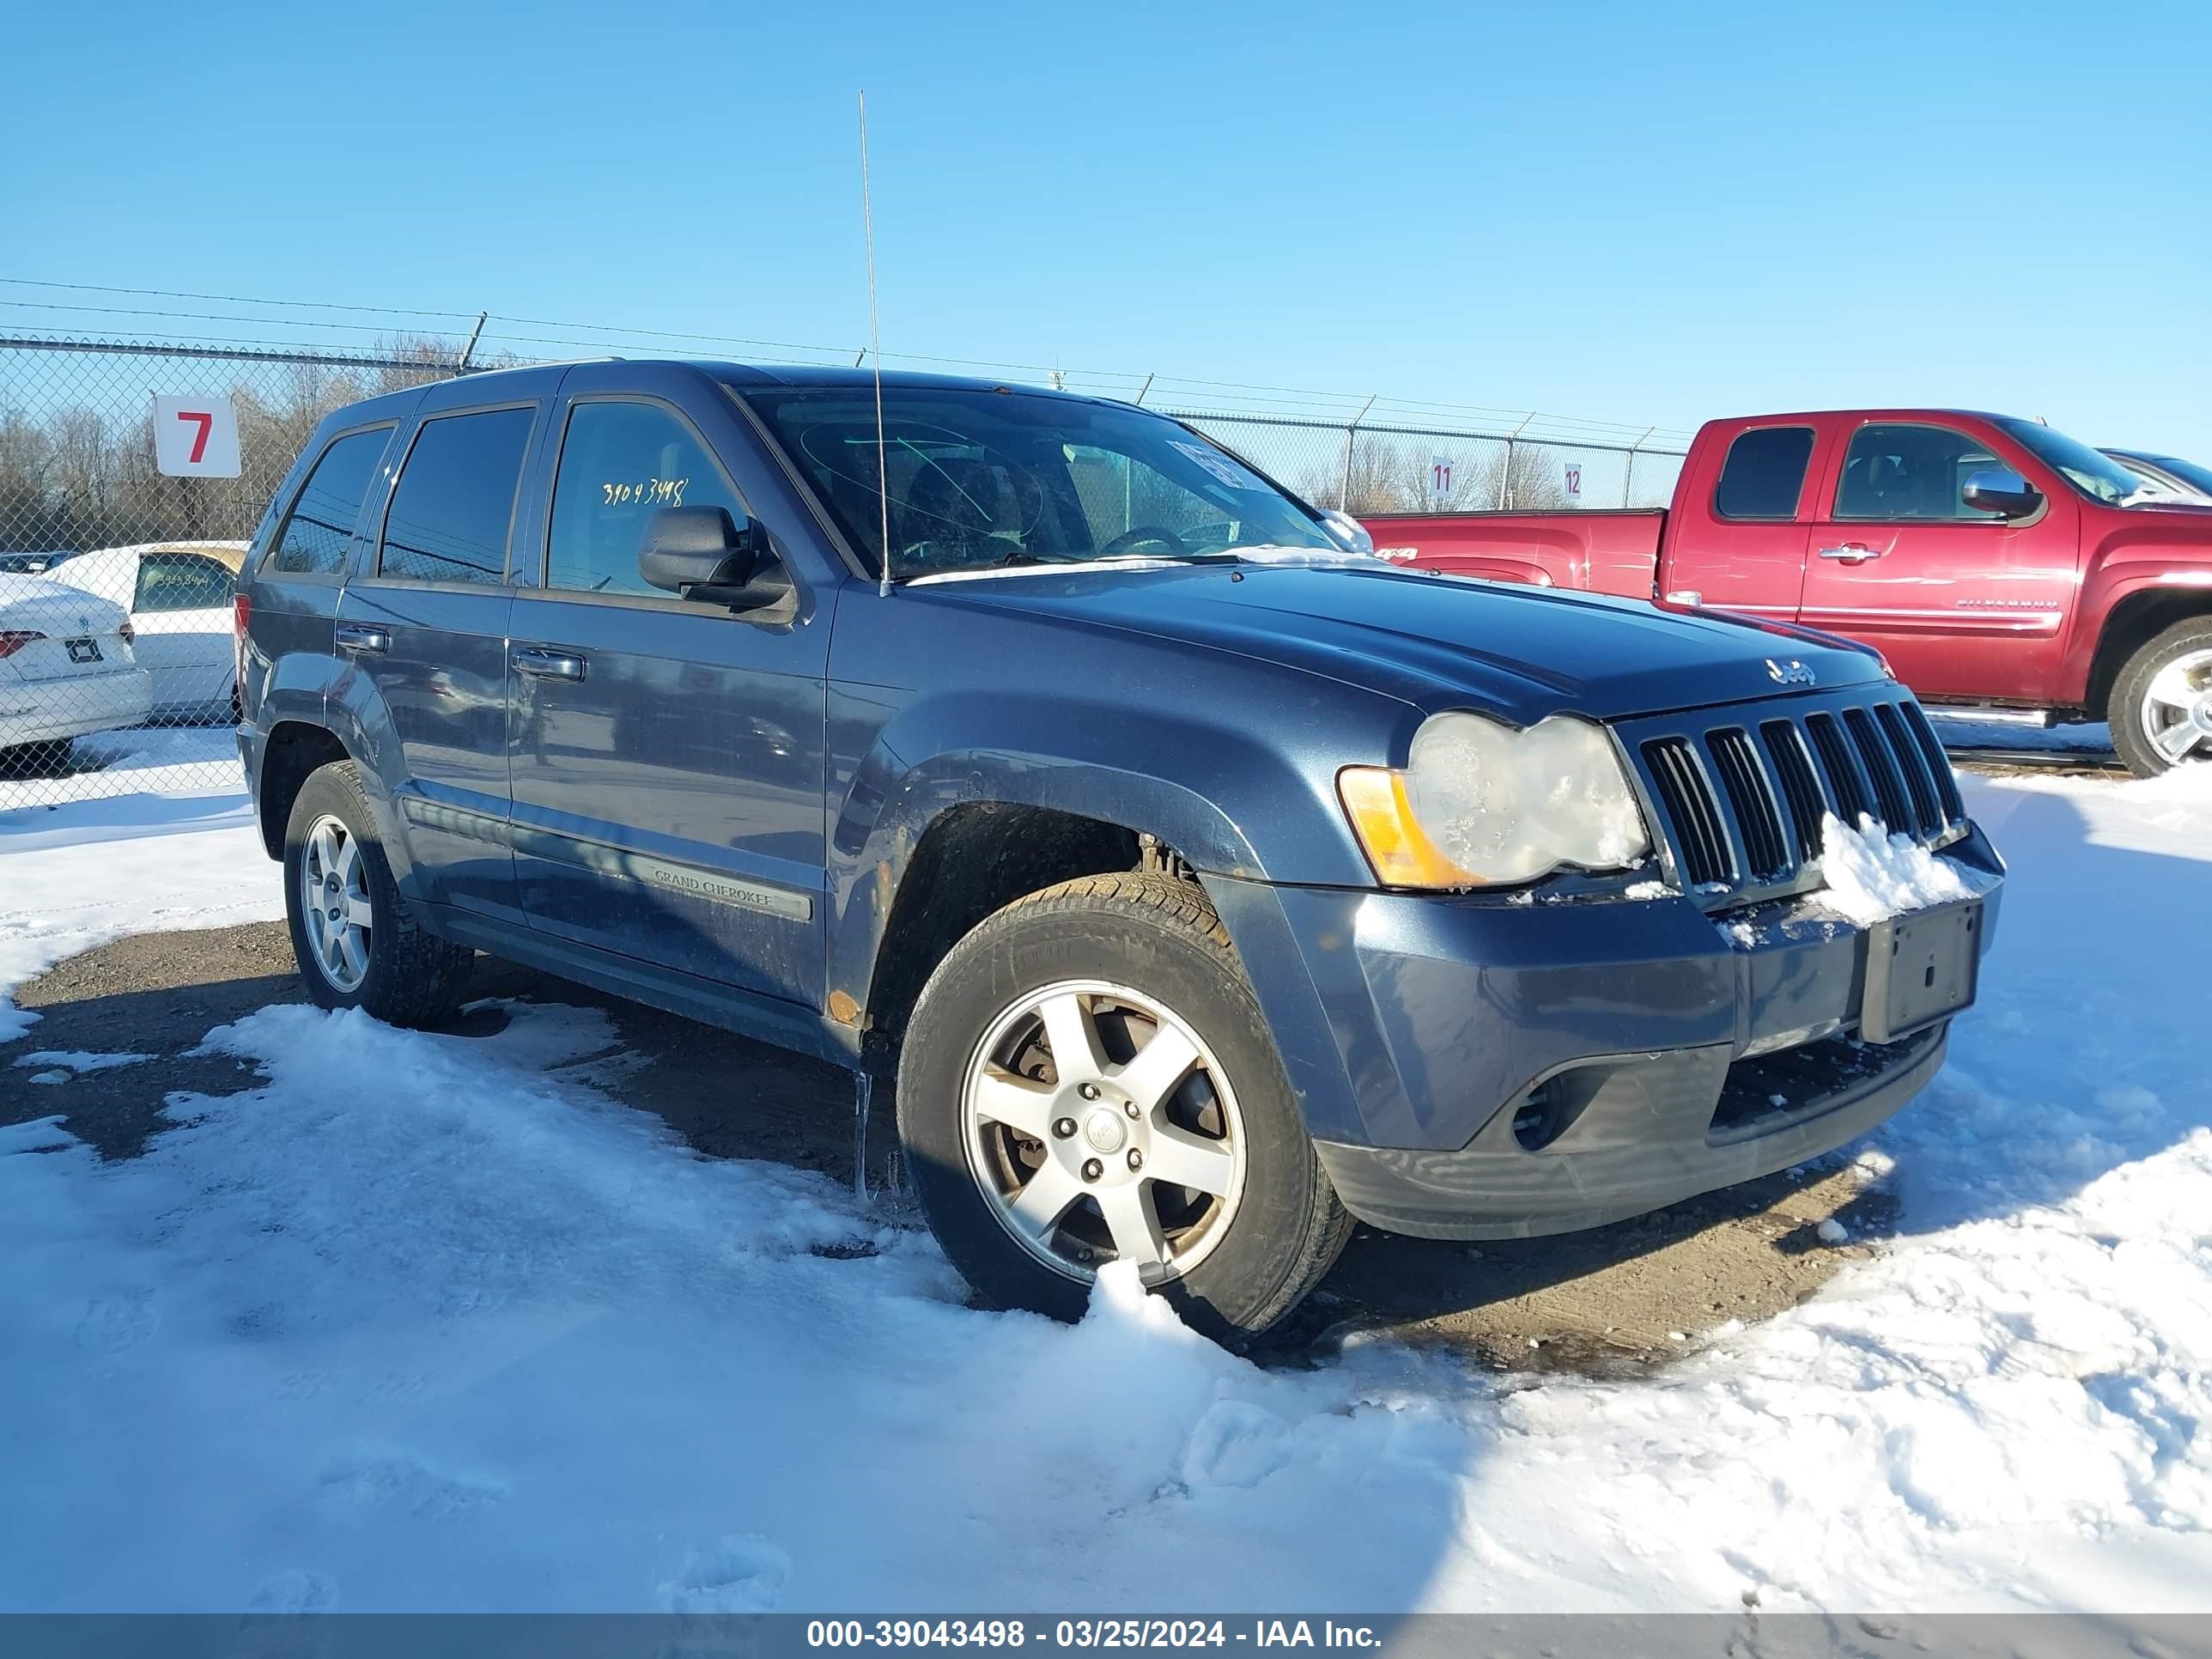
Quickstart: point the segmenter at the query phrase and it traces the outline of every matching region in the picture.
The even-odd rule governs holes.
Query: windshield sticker
[[[1220,452],[1201,445],[1170,440],[1172,447],[1183,453],[1219,482],[1230,488],[1247,492],[1264,492],[1268,488],[1261,480]]]
[[[690,478],[664,479],[656,477],[636,483],[603,483],[604,505],[625,505],[643,501],[657,507],[680,507]]]

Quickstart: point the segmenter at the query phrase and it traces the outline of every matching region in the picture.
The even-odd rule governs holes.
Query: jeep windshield
[[[1173,421],[1132,408],[1048,393],[887,384],[882,389],[881,475],[875,394],[869,386],[744,389],[739,395],[760,416],[852,545],[882,572],[885,504],[878,477],[888,478],[889,576],[897,580],[1023,566],[1122,560],[1197,561],[1244,556],[1350,558],[1307,510],[1231,454]]]

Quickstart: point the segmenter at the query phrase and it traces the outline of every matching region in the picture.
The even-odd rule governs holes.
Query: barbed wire
[[[481,327],[478,352],[513,351],[519,345],[635,351],[635,342],[654,341],[673,347],[739,348],[749,354],[803,354],[795,361],[817,364],[866,361],[865,347],[482,313],[376,306],[4,276],[0,286],[46,292],[339,313],[386,320],[367,322],[177,310],[173,307],[100,305],[57,299],[0,300],[8,310],[83,317],[137,317],[159,322],[228,323],[253,328],[414,336],[459,354],[471,329]],[[1556,441],[1620,444],[1633,439],[1656,449],[1679,445],[1691,435],[1686,429],[1464,403],[1064,364],[979,359],[940,354],[885,351],[884,362],[1027,376],[1104,388],[1121,396],[1176,393],[1250,409],[1297,415],[1333,415],[1349,424],[1360,417],[1448,418]],[[200,334],[177,337],[198,344],[235,344],[264,348],[311,345],[310,340]],[[122,331],[63,324],[48,325],[51,332],[119,335]],[[447,319],[465,326],[423,329],[393,319]]]

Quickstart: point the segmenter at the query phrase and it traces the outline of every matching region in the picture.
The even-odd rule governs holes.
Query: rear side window
[[[528,407],[443,416],[425,422],[404,463],[386,519],[379,571],[388,579],[497,585],[504,580],[507,543],[523,461],[536,411]]]
[[[1751,429],[1738,435],[1729,449],[1715,497],[1715,514],[1727,520],[1789,520],[1795,516],[1814,438],[1814,429],[1800,426]]]
[[[292,507],[264,569],[289,574],[327,574],[337,572],[344,563],[353,532],[376,467],[391,437],[392,428],[385,427],[339,437],[325,450]]]
[[[658,404],[597,400],[574,405],[563,443],[552,506],[547,585],[553,589],[672,598],[642,580],[637,562],[641,538],[651,515],[662,507],[722,507],[739,520],[747,515],[741,498],[686,423]]]
[[[235,586],[228,568],[218,561],[193,554],[155,552],[143,556],[139,565],[132,611],[139,614],[228,608]]]

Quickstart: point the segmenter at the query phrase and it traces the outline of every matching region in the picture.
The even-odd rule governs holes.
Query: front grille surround
[[[1942,848],[1966,835],[1967,823],[1954,777],[1926,715],[1903,686],[1887,683],[1620,722],[1614,726],[1640,795],[1644,814],[1669,877],[1707,909],[1723,909],[1789,896],[1820,886],[1820,816],[1828,811],[1853,824],[1864,814],[1925,847]]]

